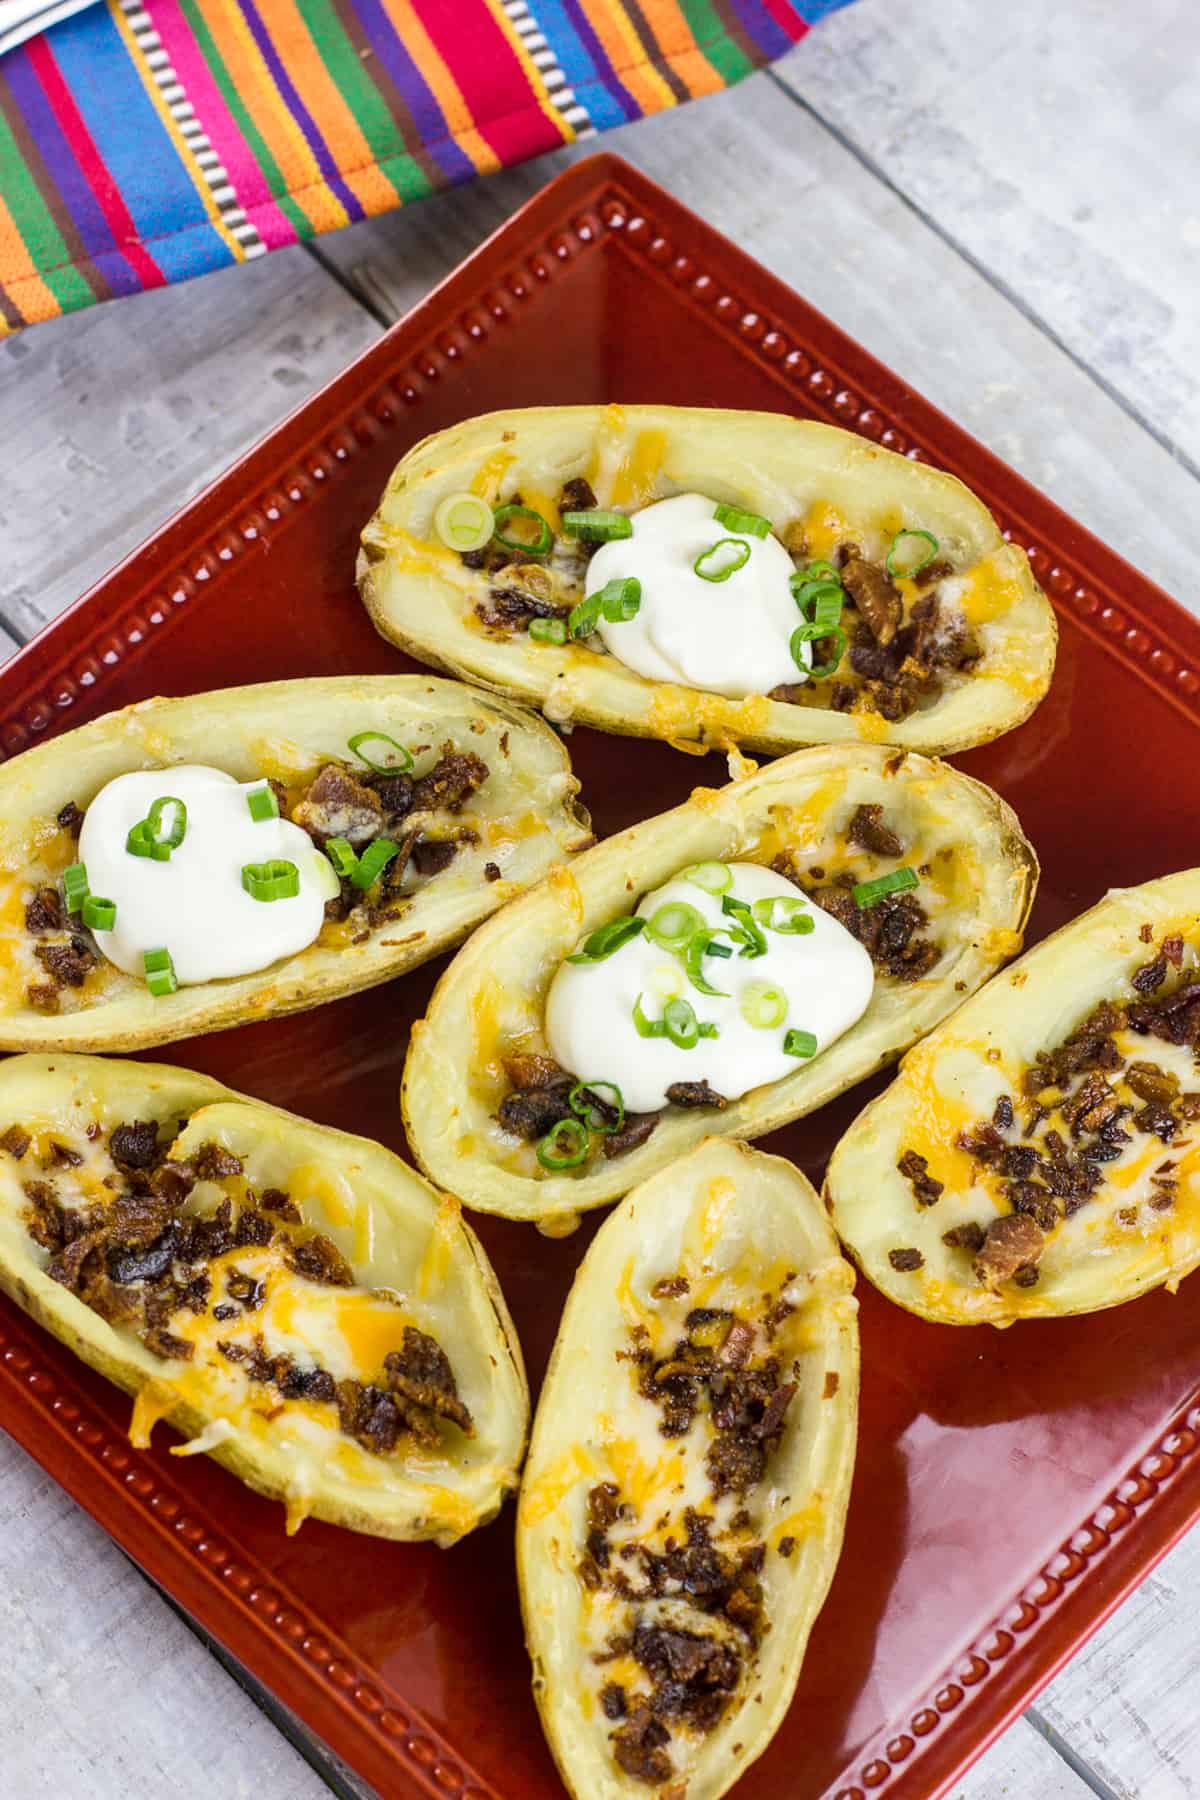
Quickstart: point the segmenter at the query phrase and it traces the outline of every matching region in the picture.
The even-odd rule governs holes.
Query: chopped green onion
[[[479,496],[464,491],[450,494],[437,507],[434,517],[435,531],[442,542],[452,549],[462,552],[469,552],[484,548],[491,540],[495,526],[494,516],[490,505]]]
[[[641,598],[641,583],[635,576],[610,580],[599,592],[600,607],[606,622],[627,622],[636,616],[640,608]]]
[[[568,633],[567,622],[561,618],[543,618],[535,617],[529,621],[528,636],[535,641],[563,645],[566,641]]]
[[[733,931],[742,941],[741,956],[756,957],[767,953],[766,940],[753,918],[750,905],[735,896],[727,894],[722,897],[722,912],[734,919]]]
[[[854,902],[860,908],[869,907],[886,895],[916,888],[919,884],[917,875],[910,867],[901,867],[875,879],[855,886],[852,891]]]
[[[117,910],[115,903],[108,899],[94,896],[89,893],[83,900],[81,911],[82,923],[91,930],[112,930],[116,922]]]
[[[918,529],[903,529],[895,535],[885,561],[886,569],[893,577],[912,578],[930,563],[939,551],[939,540],[927,531]]]
[[[393,841],[385,837],[379,837],[369,844],[350,873],[351,882],[365,892],[383,872],[398,854],[399,846]]]
[[[274,859],[261,863],[243,865],[241,872],[242,887],[255,901],[270,902],[297,896],[300,891],[299,871],[295,863],[284,859]]]
[[[697,909],[683,902],[670,902],[657,909],[646,924],[646,936],[661,947],[676,953],[682,952],[693,934],[704,926],[703,916]]]
[[[170,952],[165,947],[144,952],[143,961],[147,987],[153,996],[162,997],[176,991],[178,983]]]
[[[342,837],[329,838],[324,847],[325,853],[340,878],[351,877],[358,866],[358,857],[348,840]]]
[[[732,505],[723,503],[717,505],[714,516],[717,522],[730,531],[765,539],[770,533],[770,521],[760,515],[740,509]]]
[[[577,964],[598,962],[606,959],[646,928],[646,919],[639,915],[626,915],[610,921],[590,934],[577,952],[567,957],[568,962]]]
[[[145,821],[152,839],[160,844],[165,844],[170,851],[179,847],[184,840],[187,828],[187,807],[183,801],[173,796],[160,796],[153,801]],[[174,808],[170,824],[164,830],[163,815],[167,807]]]
[[[275,794],[269,785],[265,785],[252,789],[246,795],[248,809],[254,822],[262,822],[279,817],[279,807]]]
[[[573,608],[568,616],[567,625],[568,635],[574,639],[588,636],[593,632],[600,616],[602,603],[600,591],[585,597]]]
[[[128,854],[164,862],[170,860],[171,848],[168,844],[158,842],[151,834],[148,820],[143,819],[129,830],[126,841],[126,849]]]
[[[725,863],[718,861],[707,861],[691,865],[682,871],[683,878],[714,896],[725,892],[731,887],[733,879],[732,873]]]
[[[823,588],[814,597],[812,603],[811,619],[814,626],[830,632],[839,625],[843,607],[843,595],[841,589]]]
[[[550,551],[553,543],[553,532],[544,517],[533,509],[517,504],[509,504],[496,509],[494,516],[494,540],[505,548],[536,556],[544,555]],[[512,520],[528,521],[536,530],[536,536],[532,538],[510,537],[501,529]]]
[[[824,679],[836,672],[846,648],[847,642],[845,631],[837,626],[831,630],[814,624],[805,624],[796,628],[791,637],[789,646],[792,656],[798,667],[814,679]],[[825,664],[809,666],[805,661],[800,647],[803,643],[831,638],[835,646],[830,658]]]
[[[662,1037],[667,1035],[666,1025],[663,1019],[653,1020],[648,1017],[642,1007],[640,994],[634,1004],[632,1015],[638,1035],[644,1038]]]
[[[749,561],[751,554],[751,546],[743,540],[727,537],[719,540],[696,558],[693,567],[695,574],[706,581],[717,583],[726,581]]]
[[[789,1004],[787,996],[780,987],[765,981],[753,981],[746,985],[740,998],[740,1011],[749,1024],[757,1028],[768,1029],[777,1027],[783,1023],[787,1015]]]
[[[375,773],[386,774],[410,771],[414,765],[413,757],[407,749],[387,734],[376,730],[366,730],[353,735],[348,741],[347,748]],[[362,746],[366,744],[379,744],[387,747],[384,751],[371,754]]]
[[[785,1054],[803,1058],[810,1058],[815,1054],[817,1047],[817,1039],[813,1033],[793,1028],[786,1032],[783,1045]]]
[[[811,621],[816,615],[817,603],[822,603],[825,614],[835,609],[838,617],[845,597],[843,589],[839,583],[822,579],[816,580],[796,575],[791,578],[790,587],[794,599],[806,618]],[[836,616],[832,622],[837,623]]]
[[[772,896],[757,900],[753,903],[752,914],[755,920],[765,928],[782,935],[806,935],[815,931],[815,920],[805,901],[787,896]]]
[[[573,1086],[568,1095],[568,1103],[572,1110],[590,1130],[607,1135],[621,1131],[625,1118],[625,1107],[621,1090],[616,1084],[605,1081],[580,1081]],[[615,1109],[617,1116],[615,1122],[610,1122],[600,1110],[599,1090],[606,1090],[614,1096],[609,1108]]]
[[[667,1036],[678,1048],[689,1049],[694,1047],[700,1037],[700,1023],[690,1002],[679,997],[667,1002],[664,1008],[662,1021]]]
[[[537,1159],[545,1168],[559,1170],[578,1166],[586,1160],[589,1152],[589,1139],[587,1130],[579,1118],[565,1118],[559,1122],[538,1141],[536,1148]]]
[[[841,575],[838,569],[830,562],[826,560],[818,560],[810,563],[803,573],[804,579],[813,580],[817,579],[830,581],[841,584]]]
[[[633,533],[632,520],[626,515],[612,510],[596,508],[585,510],[564,512],[561,517],[562,528],[565,535],[595,541],[607,542],[630,538]]]
[[[718,989],[709,984],[703,973],[702,959],[706,953],[729,958],[732,954],[731,946],[714,943],[718,935],[729,935],[720,928],[701,928],[689,939],[684,952],[684,961],[689,979],[698,991],[711,996],[728,997],[727,991]]]
[[[88,879],[85,865],[81,861],[68,866],[64,871],[63,878],[64,894],[68,913],[74,913],[80,910],[89,893]]]

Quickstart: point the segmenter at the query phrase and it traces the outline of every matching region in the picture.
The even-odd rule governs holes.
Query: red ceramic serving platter
[[[485,409],[542,403],[640,401],[761,408],[827,419],[965,477],[1028,553],[1061,618],[1062,645],[1052,694],[1025,727],[961,761],[1014,804],[1044,863],[1033,939],[1094,902],[1106,890],[1194,863],[1195,761],[1200,747],[1200,625],[791,292],[630,166],[602,154],[563,173],[409,316],[10,663],[0,675],[0,739],[7,754],[133,700],[271,678],[409,668],[370,628],[352,587],[355,541],[394,462],[421,436]],[[844,1551],[787,1723],[738,1791],[768,1800],[864,1800],[879,1789],[907,1800],[939,1795],[1200,1513],[1200,1311],[1162,1292],[1092,1318],[963,1331],[920,1323],[860,1284],[864,1375],[859,1457]],[[384,1795],[547,1796],[561,1793],[529,1696],[511,1553],[513,1508],[451,1552],[385,1543],[312,1522],[288,1539],[280,1512],[205,1459],[173,1460],[165,1428],[148,1454],[127,1444],[128,1402],[6,1303],[0,1306],[0,1420],[162,1585]],[[396,1094],[410,1021],[422,1013],[440,963],[389,986],[307,1014],[170,1047],[169,1055],[267,1100],[404,1149]],[[576,731],[569,744],[600,834],[671,805],[723,772],[661,745]],[[566,1288],[596,1224],[556,1243],[519,1224],[476,1219],[511,1305],[535,1382],[541,1376]],[[833,1143],[875,1088],[866,1087],[766,1142],[818,1177]]]

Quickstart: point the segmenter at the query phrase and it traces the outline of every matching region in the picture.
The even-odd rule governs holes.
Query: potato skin
[[[836,427],[764,413],[636,405],[520,409],[484,415],[424,439],[398,465],[362,538],[357,577],[363,601],[379,633],[419,659],[541,708],[555,722],[579,721],[616,733],[782,752],[817,743],[884,741],[928,753],[952,753],[990,740],[1021,723],[1045,696],[1053,671],[1058,633],[1053,610],[1034,580],[1024,551],[1006,543],[986,508],[957,478],[891,452]],[[690,488],[766,515],[778,531],[817,501],[835,505],[867,553],[882,556],[900,525],[931,529],[962,569],[990,584],[974,628],[984,651],[973,675],[903,721],[794,705],[756,696],[740,701],[647,679],[577,643],[558,648],[488,635],[471,614],[486,586],[436,539],[432,518],[441,499],[468,488],[496,499],[518,492],[553,505],[565,482],[582,475],[591,481],[601,505],[638,505]]]
[[[1106,1185],[1049,1236],[1035,1287],[1006,1284],[993,1293],[972,1279],[969,1257],[945,1247],[941,1234],[964,1219],[993,1217],[993,1201],[975,1191],[969,1156],[954,1144],[958,1131],[991,1111],[992,1088],[1018,1094],[1021,1074],[1041,1050],[1053,1049],[1100,1001],[1129,997],[1129,975],[1153,955],[1147,945],[1175,932],[1194,935],[1200,904],[1200,870],[1191,870],[1112,892],[993,978],[905,1057],[894,1083],[861,1113],[840,1141],[830,1162],[823,1195],[844,1246],[870,1281],[899,1306],[937,1323],[1008,1325],[1019,1319],[1065,1316],[1117,1306],[1163,1284],[1172,1291],[1200,1262],[1200,1216],[1195,1203],[1196,1182],[1182,1183],[1177,1205],[1135,1232],[1114,1230],[1114,1214],[1132,1194]],[[895,1162],[910,1147],[928,1156],[931,1175],[944,1181],[945,1191],[934,1205],[919,1208]],[[896,1271],[888,1257],[896,1247],[913,1247],[924,1259],[919,1271]],[[1138,1057],[1155,1060],[1157,1039],[1138,1039]],[[1177,1154],[1163,1145],[1163,1158]]]
[[[196,1115],[235,1123],[240,1151],[271,1158],[275,1169],[303,1163],[354,1176],[355,1189],[373,1208],[378,1238],[417,1260],[435,1238],[447,1254],[461,1357],[487,1371],[487,1405],[476,1420],[480,1457],[441,1489],[416,1479],[367,1485],[331,1468],[301,1493],[295,1483],[295,1460],[271,1445],[268,1428],[245,1421],[206,1451],[254,1490],[287,1506],[290,1531],[306,1516],[381,1537],[447,1545],[494,1516],[517,1481],[528,1429],[529,1396],[520,1344],[492,1267],[453,1199],[439,1195],[399,1158],[370,1141],[331,1129],[238,1094],[205,1076],[168,1065],[59,1053],[13,1057],[0,1064],[0,1129],[46,1121],[64,1131],[98,1120],[106,1130],[127,1119],[154,1119],[163,1130]],[[192,1440],[212,1422],[203,1405],[179,1396],[163,1371],[170,1367],[129,1334],[120,1332],[44,1272],[44,1260],[19,1222],[20,1167],[0,1152],[0,1289],[90,1366],[150,1408],[144,1421],[136,1408],[129,1433],[136,1444],[148,1442],[153,1421],[161,1418]],[[305,1222],[336,1236],[338,1227],[311,1196],[304,1206]],[[355,1262],[356,1280],[390,1286],[394,1271]],[[212,1135],[221,1138],[227,1125],[217,1122]],[[444,1344],[453,1355],[456,1346],[447,1331]]]
[[[611,1201],[710,1133],[752,1139],[804,1115],[896,1058],[1018,950],[1038,880],[1037,860],[1010,808],[989,789],[946,764],[876,746],[825,746],[796,753],[720,790],[696,789],[687,803],[611,837],[551,876],[476,933],[443,974],[424,1019],[414,1025],[401,1090],[409,1143],[424,1172],[476,1209],[538,1222],[542,1229],[569,1230],[577,1213]],[[928,978],[910,985],[880,980],[864,1017],[822,1056],[778,1082],[753,1090],[721,1112],[671,1110],[643,1145],[582,1174],[541,1175],[512,1166],[511,1143],[496,1125],[495,1110],[506,1088],[500,1058],[505,1043],[540,1030],[546,992],[558,964],[583,934],[631,908],[637,898],[692,862],[751,854],[783,821],[816,862],[824,829],[842,829],[858,804],[879,802],[946,887],[944,897],[930,882],[922,891],[940,904],[948,948]]]
[[[407,725],[452,732],[491,759],[489,780],[479,794],[482,808],[528,813],[530,784],[538,792],[539,829],[518,839],[508,866],[514,879],[489,883],[481,874],[462,891],[433,885],[422,891],[393,930],[376,931],[366,943],[322,946],[320,942],[253,975],[189,986],[157,999],[140,982],[113,970],[109,991],[78,1011],[46,1015],[24,1003],[24,990],[0,1003],[0,1049],[134,1050],[309,1008],[394,978],[458,941],[513,894],[592,840],[589,817],[576,800],[579,786],[560,740],[540,719],[499,699],[438,677],[410,675],[285,681],[138,703],[29,750],[0,767],[0,883],[10,896],[38,849],[54,837],[56,813],[69,800],[85,807],[105,783],[131,770],[189,762],[214,763],[239,779],[310,772],[320,761],[346,755],[348,735],[373,725],[402,737]]]
[[[518,1505],[517,1564],[535,1699],[562,1779],[576,1800],[633,1800],[651,1790],[623,1774],[608,1752],[606,1720],[580,1700],[580,1688],[596,1676],[579,1644],[586,1594],[573,1569],[585,1489],[605,1477],[605,1443],[629,1427],[633,1385],[628,1366],[613,1353],[627,1344],[619,1295],[634,1295],[643,1308],[655,1279],[679,1271],[681,1248],[705,1245],[713,1269],[784,1263],[809,1290],[802,1312],[804,1351],[793,1369],[799,1383],[783,1442],[773,1454],[761,1535],[771,1543],[762,1577],[771,1627],[748,1668],[744,1705],[734,1705],[682,1774],[689,1800],[717,1800],[767,1747],[790,1705],[802,1667],[810,1630],[823,1605],[840,1553],[855,1457],[859,1386],[859,1342],[853,1279],[810,1183],[792,1164],[735,1142],[709,1139],[632,1191],[606,1220],[578,1271],[567,1302],[540,1399]],[[780,1558],[773,1546],[788,1528],[779,1513],[798,1511],[807,1522],[790,1559]],[[585,1463],[572,1484],[562,1488],[556,1472],[573,1457]],[[708,1242],[705,1213],[720,1207],[720,1228]]]

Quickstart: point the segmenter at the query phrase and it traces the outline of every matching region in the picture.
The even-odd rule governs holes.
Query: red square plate
[[[1054,689],[1030,724],[963,761],[1015,805],[1045,864],[1032,935],[1038,937],[1106,891],[1194,862],[1195,770],[1200,737],[1200,625],[756,264],[617,157],[601,154],[559,176],[415,311],[2,670],[0,741],[7,753],[132,700],[276,677],[407,667],[370,629],[351,582],[356,537],[396,459],[420,436],[487,408],[616,400],[754,407],[823,417],[964,476],[1023,546],[1061,615],[1062,645]],[[861,1286],[864,1384],[858,1469],[842,1561],[787,1722],[744,1786],[763,1800],[865,1800],[880,1787],[908,1800],[940,1794],[1200,1513],[1200,1310],[1162,1292],[1093,1318],[971,1330],[927,1326]],[[0,1420],[179,1602],[384,1794],[545,1796],[560,1792],[529,1697],[510,1550],[513,1510],[450,1553],[353,1536],[312,1521],[289,1540],[280,1511],[204,1460],[132,1451],[124,1436],[129,1403],[6,1304],[0,1306]],[[170,1055],[266,1099],[403,1148],[396,1096],[409,1022],[422,1012],[439,964],[393,985],[304,1015],[171,1047]],[[666,746],[577,731],[570,746],[601,833],[680,801],[698,776],[697,763]],[[476,1220],[504,1284],[535,1379],[543,1367],[561,1301],[591,1231],[554,1243],[524,1226]],[[818,1175],[833,1142],[873,1089],[866,1086],[767,1143]]]

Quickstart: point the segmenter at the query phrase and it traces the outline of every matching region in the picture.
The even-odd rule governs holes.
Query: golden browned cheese
[[[425,1173],[478,1209],[531,1220],[560,1233],[581,1211],[615,1199],[711,1132],[748,1139],[811,1111],[897,1057],[1018,951],[1037,882],[1037,861],[1012,811],[989,789],[944,763],[875,746],[830,746],[801,751],[722,789],[697,789],[686,804],[627,829],[574,860],[477,932],[443,974],[424,1020],[414,1026],[401,1094],[409,1140]],[[872,857],[849,841],[851,823],[862,806],[877,806],[902,845],[902,861],[921,872],[918,892],[937,954],[918,980],[904,980],[880,973],[865,1015],[830,1048],[779,1081],[752,1090],[720,1111],[668,1109],[644,1144],[609,1159],[598,1153],[580,1167],[555,1173],[539,1164],[534,1146],[503,1130],[496,1113],[510,1086],[503,1058],[514,1052],[544,1052],[545,995],[562,960],[587,933],[634,908],[638,900],[690,864],[710,860],[790,861],[801,870],[822,869],[824,880],[872,878],[898,859]],[[604,1075],[602,1044],[593,1077]]]
[[[425,661],[541,707],[557,723],[580,721],[614,732],[720,747],[736,744],[777,752],[817,743],[888,742],[928,753],[957,751],[993,739],[1026,719],[1048,690],[1058,634],[1052,609],[1035,582],[1024,552],[1005,541],[985,505],[955,478],[831,426],[771,414],[637,405],[530,408],[486,415],[426,438],[399,463],[363,536],[357,576],[363,600],[379,632]],[[903,717],[884,717],[846,656],[837,675],[857,691],[851,710],[836,710],[829,682],[799,688],[794,701],[755,694],[740,700],[643,678],[590,640],[557,646],[531,640],[525,631],[493,630],[479,615],[488,608],[489,576],[440,542],[433,522],[439,502],[458,491],[472,491],[496,505],[517,495],[559,529],[558,497],[567,481],[587,480],[600,506],[633,510],[675,494],[695,491],[766,517],[787,546],[812,561],[852,546],[880,566],[900,530],[925,530],[938,541],[938,613],[971,640],[973,657],[963,668],[945,668]],[[580,568],[568,561],[554,573],[566,605],[581,597]],[[906,618],[929,589],[901,578],[894,586]]]
[[[708,1140],[634,1190],[603,1225],[581,1266],[565,1310],[539,1406],[518,1505],[518,1571],[535,1698],[563,1780],[577,1800],[628,1800],[651,1791],[715,1800],[762,1754],[787,1710],[840,1552],[855,1453],[859,1375],[857,1313],[852,1274],[811,1186],[789,1163],[737,1144]],[[701,1394],[686,1432],[664,1436],[662,1408],[646,1394],[652,1375],[683,1338],[712,1345],[714,1367],[758,1369],[784,1402],[763,1451],[730,1477],[710,1405]],[[656,1763],[638,1779],[634,1720],[652,1692],[658,1651],[672,1643],[721,1667],[720,1704],[677,1707],[651,1737]],[[629,1602],[612,1571],[643,1587],[641,1557],[698,1537],[706,1538],[710,1607],[703,1612],[685,1597]],[[717,1558],[727,1581],[734,1593],[716,1592],[711,1571]],[[758,1571],[739,1594],[734,1571],[741,1565]]]
[[[1200,946],[1200,871],[1187,871],[1113,893],[995,977],[907,1055],[893,1084],[849,1127],[829,1165],[826,1196],[836,1228],[865,1274],[897,1304],[937,1322],[1004,1326],[1019,1318],[1066,1315],[1112,1306],[1163,1284],[1173,1291],[1200,1260]]]
[[[407,675],[287,681],[135,704],[24,753],[0,767],[0,1049],[130,1050],[307,1008],[392,978],[458,941],[506,900],[593,839],[562,741],[540,720],[507,702],[439,677]],[[46,980],[36,955],[39,940],[24,929],[26,905],[40,886],[56,884],[78,853],[77,840],[56,821],[68,802],[83,810],[106,783],[129,771],[193,763],[215,766],[242,782],[270,777],[295,798],[326,762],[351,760],[347,740],[366,729],[382,731],[422,752],[418,767],[433,760],[447,742],[484,760],[489,775],[452,824],[475,833],[475,841],[461,845],[448,869],[405,892],[395,916],[368,932],[330,920],[310,947],[253,974],[188,986],[158,998],[138,979],[101,960],[79,987],[62,987],[50,1012],[29,1004],[29,990]],[[502,869],[502,879],[489,879],[489,867]]]
[[[372,1142],[320,1126],[244,1097],[197,1073],[164,1065],[58,1053],[11,1058],[0,1065],[0,1288],[90,1365],[135,1397],[130,1438],[143,1446],[161,1418],[187,1436],[173,1454],[210,1453],[252,1488],[285,1504],[290,1532],[308,1515],[384,1537],[452,1542],[493,1516],[518,1480],[530,1406],[519,1344],[491,1265],[453,1199],[439,1195],[398,1158]],[[140,1275],[110,1257],[91,1286],[73,1292],[64,1258],[30,1204],[29,1184],[48,1186],[47,1218],[63,1212],[101,1225],[128,1184],[114,1130],[134,1123],[158,1131],[159,1155],[201,1174],[182,1206],[182,1220],[211,1219],[228,1200],[235,1230],[246,1212],[271,1228],[204,1261],[207,1287],[193,1306],[173,1292],[165,1339],[142,1327]],[[410,1331],[436,1344],[449,1362],[459,1419],[382,1444],[346,1430],[330,1386],[389,1390],[387,1357],[408,1344]],[[246,1360],[254,1351],[330,1378],[299,1394],[267,1375],[250,1376]]]

